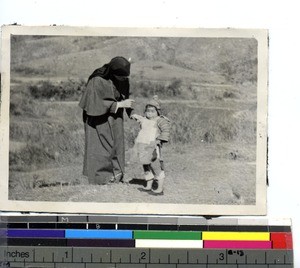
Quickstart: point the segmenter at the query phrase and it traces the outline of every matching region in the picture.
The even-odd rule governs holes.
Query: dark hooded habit
[[[124,108],[117,109],[117,102],[128,99],[129,95],[129,81],[127,77],[130,73],[130,64],[124,57],[117,57],[112,59],[109,63],[94,71],[88,80],[86,88],[78,105],[83,109],[83,118],[85,134],[85,145],[83,174],[87,176],[90,184],[106,184],[110,182],[120,181],[124,175],[125,161],[124,135],[123,118]],[[132,109],[127,109],[129,114]]]

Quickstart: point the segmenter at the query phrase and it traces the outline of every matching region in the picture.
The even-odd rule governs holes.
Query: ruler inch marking
[[[284,253],[284,264],[286,264],[286,255]]]
[[[265,263],[267,263],[267,252],[265,250]]]
[[[225,263],[228,264],[228,250],[226,248],[225,253],[225,259],[226,257]],[[237,261],[237,260],[236,259],[236,261]]]

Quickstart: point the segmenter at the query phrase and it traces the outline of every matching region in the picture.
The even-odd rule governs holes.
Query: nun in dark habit
[[[102,185],[111,182],[119,182],[124,179],[125,171],[125,157],[124,138],[123,115],[125,109],[129,117],[133,107],[134,100],[129,99],[129,88],[130,62],[123,57],[114,57],[111,61],[100,68],[95,70],[89,77],[86,88],[78,105],[83,109],[83,118],[85,134],[85,145],[83,174],[87,176],[90,184],[98,184]]]

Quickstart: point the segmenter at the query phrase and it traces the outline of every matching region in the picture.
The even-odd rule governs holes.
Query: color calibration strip
[[[115,247],[158,248],[193,248],[216,249],[224,249],[228,248],[235,249],[292,249],[292,232],[221,232],[207,231],[203,232],[193,231],[177,231],[125,230],[82,230],[68,229],[64,230],[30,229],[3,229],[0,231],[1,245],[5,241],[8,246],[38,246],[58,246],[83,247],[87,246],[100,247]]]

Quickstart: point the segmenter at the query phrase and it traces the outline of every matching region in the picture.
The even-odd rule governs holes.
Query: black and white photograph
[[[259,29],[93,28],[53,26],[42,27],[2,26],[1,122],[0,136],[2,176],[0,182],[0,209],[5,210],[83,213],[207,215],[266,215],[267,155],[268,31]]]

